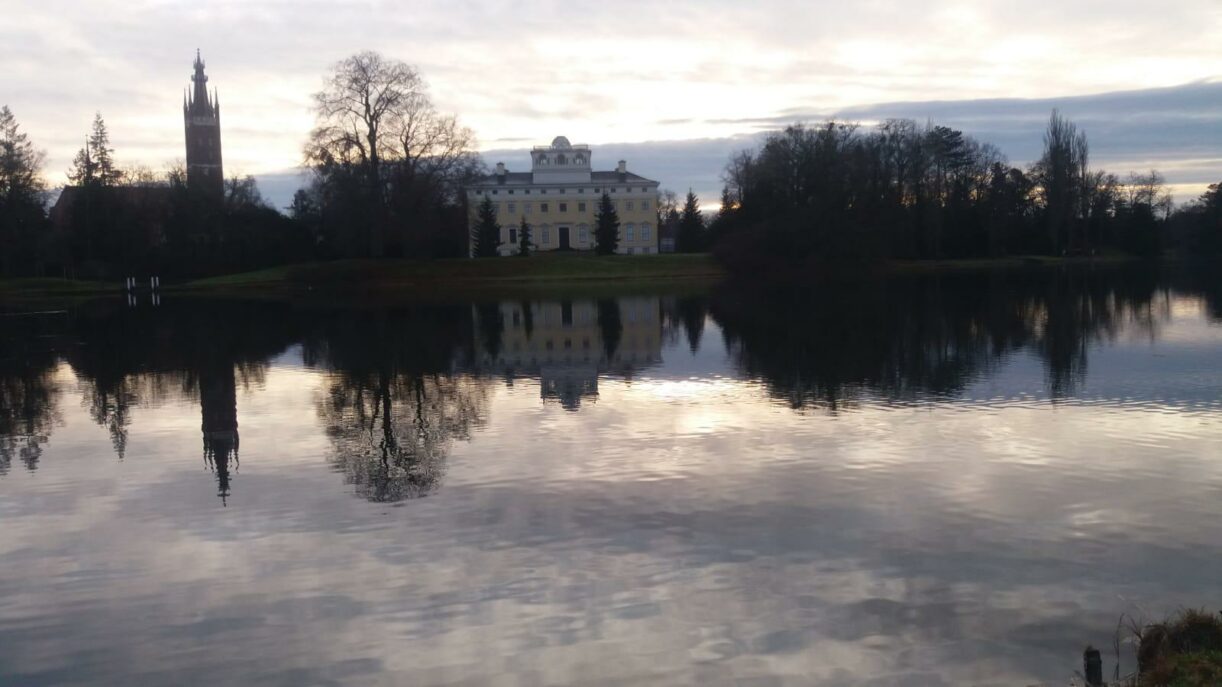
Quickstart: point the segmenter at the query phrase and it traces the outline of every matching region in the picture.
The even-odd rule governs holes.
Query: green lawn
[[[716,278],[722,274],[719,267],[708,255],[634,255],[597,256],[584,254],[546,254],[526,258],[510,257],[479,259],[453,259],[429,261],[403,260],[350,260],[301,264],[198,280],[178,287],[189,290],[267,289],[272,288],[338,290],[348,289],[377,290],[424,287],[469,287],[526,285],[577,282],[661,281]]]
[[[55,278],[21,278],[19,279],[0,280],[0,298],[18,298],[63,297],[84,296],[118,292],[120,288],[119,284],[113,283]]]

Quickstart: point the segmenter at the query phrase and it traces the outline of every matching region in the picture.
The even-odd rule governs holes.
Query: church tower
[[[192,88],[184,97],[184,115],[186,147],[187,182],[189,188],[198,189],[218,197],[223,196],[224,180],[222,165],[220,130],[220,113],[219,102],[215,90],[210,95],[207,86],[208,78],[204,73],[205,65],[197,50],[192,78]]]

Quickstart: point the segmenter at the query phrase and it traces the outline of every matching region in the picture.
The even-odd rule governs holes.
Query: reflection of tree
[[[135,380],[120,376],[110,387],[97,383],[82,385],[83,401],[89,412],[90,417],[100,426],[105,427],[111,439],[112,446],[119,459],[124,459],[131,420],[130,413],[132,407],[139,399],[133,388]]]
[[[318,404],[318,412],[333,446],[332,463],[361,496],[373,501],[392,502],[429,494],[439,486],[452,440],[469,438],[472,427],[482,423],[487,414],[487,381],[454,374],[458,352],[471,347],[473,331],[471,306],[419,306],[388,310],[349,310],[319,323],[305,346],[306,363],[326,367],[335,371],[328,389]],[[481,318],[481,346],[487,343],[488,329],[499,329],[502,317],[476,309],[476,315]],[[501,333],[494,335],[499,348]]]
[[[504,331],[504,321],[499,303],[494,301],[481,303],[476,305],[477,325],[482,338],[481,342],[485,350],[494,358],[500,354]]]
[[[444,472],[445,459],[452,441],[469,439],[472,427],[483,423],[487,413],[487,386],[475,378],[435,374],[377,374],[369,377],[336,376],[326,395],[319,403],[319,412],[334,449],[333,463],[360,495],[374,502],[394,502],[426,495],[438,487]]]
[[[56,407],[60,391],[53,378],[53,369],[21,365],[19,369],[0,369],[0,474],[7,473],[14,457],[24,463],[27,469],[34,470],[42,454],[43,445],[48,441],[58,418]]]
[[[1050,390],[1055,397],[1068,393],[1085,374],[1088,346],[1092,341],[1113,337],[1125,323],[1153,331],[1159,316],[1150,305],[1156,290],[1156,275],[1146,271],[981,273],[897,278],[820,285],[817,289],[759,291],[746,287],[725,288],[715,295],[711,311],[722,327],[730,349],[747,375],[765,380],[772,394],[796,407],[822,405],[833,409],[868,390],[896,398],[960,393],[973,379],[993,368],[1008,353],[1024,348],[1037,352],[1047,363]]]
[[[619,302],[613,299],[602,299],[597,302],[597,321],[602,337],[605,354],[608,359],[614,358],[615,353],[619,346],[623,331],[623,327]]]
[[[686,333],[690,351],[694,354],[699,350],[702,336],[706,321],[707,311],[707,299],[699,297],[686,297],[678,300],[677,307],[678,315],[682,322]]]
[[[61,318],[10,314],[0,316],[0,475],[7,473],[14,458],[22,462],[30,470],[36,469],[44,448],[58,420],[59,385],[55,382],[56,354],[52,343],[56,331],[62,327]]]

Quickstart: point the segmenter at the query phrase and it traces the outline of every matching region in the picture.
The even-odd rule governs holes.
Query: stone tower
[[[184,115],[186,150],[187,180],[188,186],[219,197],[223,195],[224,181],[222,162],[220,131],[220,106],[215,90],[210,95],[207,86],[208,78],[204,73],[205,65],[197,49],[191,90],[184,95]]]

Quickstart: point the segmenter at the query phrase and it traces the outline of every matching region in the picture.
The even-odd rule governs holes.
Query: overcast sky
[[[1144,169],[1157,162],[1180,192],[1195,193],[1208,180],[1222,180],[1222,3],[1217,0],[1125,0],[858,2],[701,0],[591,2],[450,0],[446,2],[318,2],[313,0],[135,1],[0,0],[0,96],[48,156],[47,177],[59,184],[96,111],[106,117],[120,164],[163,168],[183,156],[181,101],[196,46],[202,49],[212,84],[220,91],[226,172],[258,174],[278,203],[294,181],[282,174],[299,163],[302,142],[312,123],[309,100],[332,63],[360,49],[374,49],[419,66],[437,103],[475,130],[490,163],[500,158],[523,169],[522,149],[564,133],[575,142],[616,145],[595,150],[596,167],[612,168],[618,156],[629,157],[629,167],[672,188],[714,194],[726,153],[750,144],[761,131],[794,121],[837,115],[868,121],[879,116],[933,117],[998,144],[1016,162],[1029,161],[1049,105],[1063,105],[1090,133],[1098,162]]]

